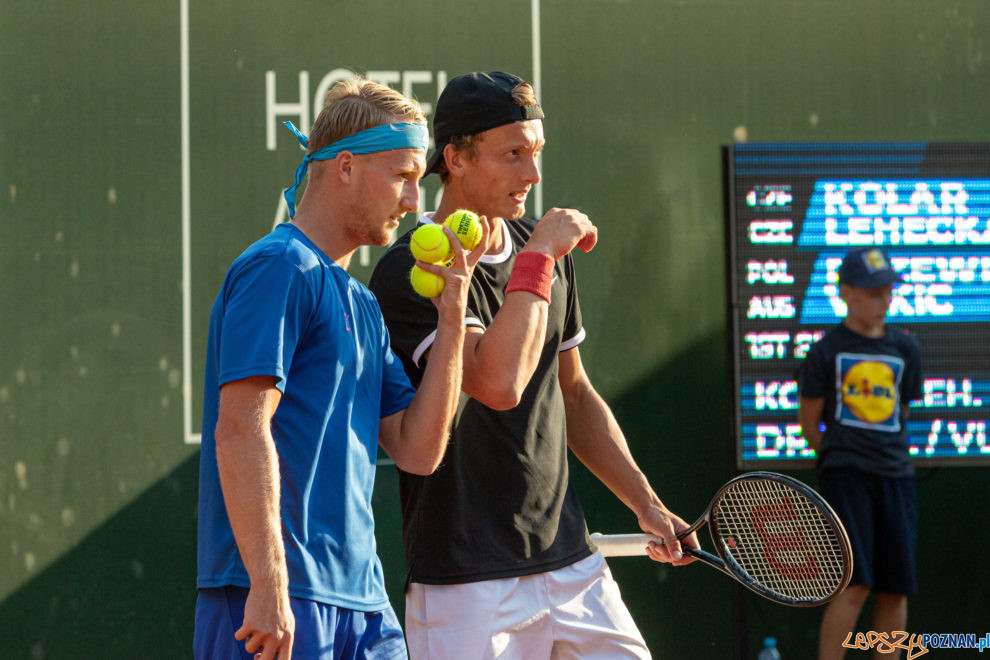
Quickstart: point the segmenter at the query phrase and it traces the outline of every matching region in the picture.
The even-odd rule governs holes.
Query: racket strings
[[[771,480],[741,480],[724,491],[713,511],[713,524],[724,551],[754,582],[765,588],[791,599],[803,601],[817,601],[829,598],[841,588],[845,580],[844,539],[840,537],[832,520],[811,500],[802,493],[784,484]]]

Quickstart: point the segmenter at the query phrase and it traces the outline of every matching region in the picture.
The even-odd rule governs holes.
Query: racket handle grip
[[[646,546],[652,541],[662,544],[662,538],[652,535],[643,533],[633,534],[619,534],[607,535],[599,533],[593,533],[589,536],[604,556],[639,556],[646,555]]]

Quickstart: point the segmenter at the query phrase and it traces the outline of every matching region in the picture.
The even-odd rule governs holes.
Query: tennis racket
[[[699,549],[681,546],[686,553],[732,577],[754,592],[778,603],[795,606],[816,606],[828,602],[845,588],[851,577],[853,561],[847,533],[833,510],[821,496],[803,483],[786,476],[769,472],[754,472],[741,475],[729,481],[716,493],[704,514],[686,530],[678,534],[679,540],[707,523],[718,556]],[[647,534],[602,535],[595,533],[590,536],[604,556],[645,555],[649,541],[664,543],[659,537]]]

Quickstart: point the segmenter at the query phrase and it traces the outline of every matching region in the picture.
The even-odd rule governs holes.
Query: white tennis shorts
[[[406,597],[406,635],[411,660],[510,660],[651,658],[645,642],[621,598],[618,586],[600,552],[564,568],[534,575],[453,585],[429,585],[411,582]]]

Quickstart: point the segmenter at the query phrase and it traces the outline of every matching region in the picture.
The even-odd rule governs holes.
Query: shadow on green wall
[[[731,476],[732,461],[726,403],[726,343],[722,331],[699,336],[693,343],[609,403],[627,439],[632,454],[665,505],[689,523],[703,511],[714,491]],[[732,618],[733,583],[701,564],[676,568],[640,557],[614,558],[609,563],[628,606],[655,658],[682,657],[731,658],[733,653]],[[634,515],[572,456],[572,478],[578,487],[590,531],[624,533],[640,531]]]
[[[44,571],[0,603],[0,619],[5,636],[5,656],[20,658],[141,658],[191,657],[191,635],[195,597],[195,547],[198,452],[188,459]]]
[[[717,332],[699,337],[696,342],[610,403],[628,439],[633,455],[667,506],[690,523],[704,509],[715,490],[732,475],[734,459],[730,442],[731,425],[728,404],[725,333]],[[816,655],[818,631],[823,608],[795,608],[778,605],[735,586],[730,579],[703,565],[676,568],[654,564],[643,558],[622,558],[609,561],[623,594],[655,657],[755,658],[764,636],[775,636],[784,658],[810,658]],[[908,627],[910,633],[975,633],[981,636],[990,631],[986,613],[990,604],[985,585],[990,577],[986,562],[965,560],[990,542],[990,499],[986,485],[987,468],[919,468],[917,472],[919,503],[919,594],[910,600]],[[639,529],[631,513],[580,464],[572,460],[573,478],[577,484],[591,531],[628,532]],[[746,639],[740,644],[733,602],[739,597]],[[817,486],[813,469],[785,471],[810,485]],[[871,631],[869,600],[856,631]],[[711,545],[706,530],[702,530],[701,545]],[[940,655],[966,652],[937,649]]]
[[[21,658],[87,658],[190,657],[195,596],[195,523],[199,454],[195,454],[61,558],[0,604],[6,656]],[[689,523],[704,509],[712,493],[732,474],[727,407],[724,334],[716,332],[706,335],[609,403],[626,435],[635,458],[665,503]],[[910,632],[987,632],[987,564],[965,560],[990,540],[990,508],[987,501],[984,469],[919,470],[921,594],[911,602]],[[734,582],[700,564],[677,569],[642,558],[617,558],[609,562],[627,603],[655,657],[737,658],[733,612]],[[763,635],[777,636],[784,657],[813,657],[821,609],[784,608],[752,595],[745,595],[749,653],[742,657],[754,657]],[[391,599],[401,619],[404,569],[394,467],[381,469],[375,495],[379,547]],[[577,461],[572,461],[572,471],[591,530],[615,533],[637,531],[635,517]],[[814,485],[813,473],[804,471],[793,475]],[[858,629],[869,630],[868,619]]]
[[[73,549],[0,604],[0,620],[14,636],[7,640],[14,657],[72,658],[189,657],[195,598],[195,516],[199,454],[195,454]],[[610,403],[640,464],[668,505],[691,520],[706,504],[711,493],[729,475],[724,385],[724,336],[705,337]],[[708,657],[730,657],[731,583],[708,569],[697,567],[674,569],[638,558],[613,560],[613,570],[627,602],[657,657],[695,653],[702,642]],[[401,618],[404,569],[394,467],[381,469],[375,495],[379,548],[392,601]],[[572,463],[574,473],[591,529],[609,532],[636,531],[632,514],[577,462]]]

